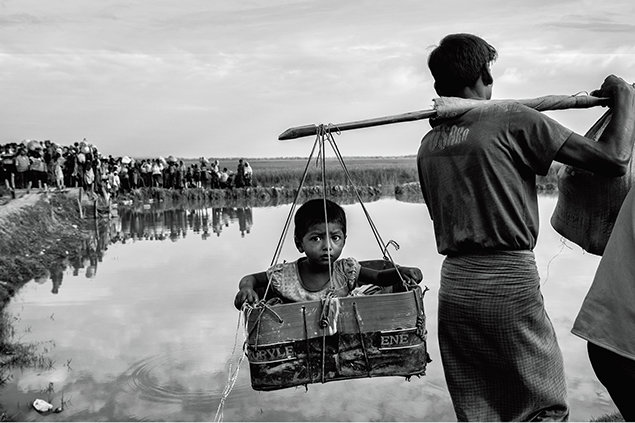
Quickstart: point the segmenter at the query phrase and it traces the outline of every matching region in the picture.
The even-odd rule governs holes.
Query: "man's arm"
[[[635,139],[635,88],[617,76],[610,75],[605,80],[600,89],[593,92],[594,96],[611,98],[612,118],[597,142],[576,133],[572,133],[555,156],[555,160],[561,163],[577,167],[605,176],[621,176],[625,174],[632,156]]]

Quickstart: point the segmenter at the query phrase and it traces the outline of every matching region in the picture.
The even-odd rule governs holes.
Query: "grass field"
[[[354,184],[360,186],[395,186],[418,181],[416,156],[402,156],[400,157],[356,157],[344,158],[344,162]],[[297,187],[307,164],[307,158],[277,158],[273,159],[253,158],[247,160],[253,169],[254,180],[257,186],[269,187],[274,186]],[[348,179],[338,160],[334,158],[327,158],[325,168],[326,172],[327,185],[350,185]],[[554,163],[548,174],[537,178],[537,184],[540,189],[552,190],[557,188],[557,171],[561,165]],[[309,186],[322,184],[321,167],[314,159],[309,165],[305,185]],[[219,159],[221,168],[226,167],[235,172],[237,165],[238,159]]]
[[[418,181],[416,155],[391,157],[344,157],[343,159],[352,181],[357,186],[367,186],[380,187],[384,190],[393,187]],[[292,158],[243,158],[252,166],[254,185],[261,187],[284,187],[289,188],[298,187],[307,163],[307,157],[294,157]],[[326,160],[326,175],[327,185],[332,186],[340,185],[344,186],[351,185],[342,167],[337,159],[329,156]],[[557,190],[558,179],[557,174],[562,165],[554,162],[546,176],[537,176],[536,181],[539,191],[552,191]],[[322,185],[321,166],[314,157],[308,168],[305,186],[311,186]],[[221,169],[225,167],[235,173],[239,158],[218,158]],[[181,159],[187,165],[200,162],[197,158]]]
[[[344,162],[353,184],[368,186],[393,186],[418,180],[415,157],[410,157],[382,158],[345,158]],[[254,172],[254,180],[258,186],[298,186],[307,165],[307,159],[303,158],[296,159],[256,159],[248,160]],[[335,159],[327,158],[325,165],[325,172],[327,185],[349,185],[350,182],[341,164]],[[322,167],[318,162],[312,160],[307,169],[307,174],[305,185],[318,185],[322,183]]]

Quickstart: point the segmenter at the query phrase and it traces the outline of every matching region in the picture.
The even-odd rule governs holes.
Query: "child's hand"
[[[237,309],[241,309],[243,304],[243,303],[247,302],[248,304],[252,304],[256,303],[259,299],[257,293],[251,288],[246,287],[241,289],[236,295],[235,299],[234,304]]]
[[[423,275],[420,269],[415,267],[403,267],[399,266],[399,271],[407,285],[415,285],[420,283],[423,279]]]

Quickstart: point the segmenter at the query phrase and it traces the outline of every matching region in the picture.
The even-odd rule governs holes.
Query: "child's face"
[[[327,237],[325,223],[318,223],[310,226],[308,231],[302,238],[300,244],[300,252],[304,252],[311,264],[328,267],[329,260],[329,256],[331,263],[337,260],[341,254],[345,243],[345,235],[341,224],[332,222],[328,224],[328,235],[331,242],[327,242],[326,235]]]

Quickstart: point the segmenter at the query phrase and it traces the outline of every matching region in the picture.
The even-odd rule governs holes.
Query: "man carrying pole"
[[[546,174],[553,160],[608,176],[623,175],[631,158],[635,111],[635,89],[620,78],[610,75],[593,95],[607,98],[613,113],[612,119],[597,142],[575,133],[548,117],[519,103],[486,102],[453,117],[431,119],[432,128],[422,139],[417,159],[421,189],[433,223],[438,251],[444,255],[439,293],[438,335],[444,371],[458,421],[495,421],[566,420],[569,415],[562,357],[554,330],[545,310],[533,251],[538,233],[538,210],[535,177]],[[491,99],[493,80],[489,68],[497,57],[496,49],[480,38],[470,34],[453,34],[445,37],[429,56],[428,62],[438,95],[483,101]]]

